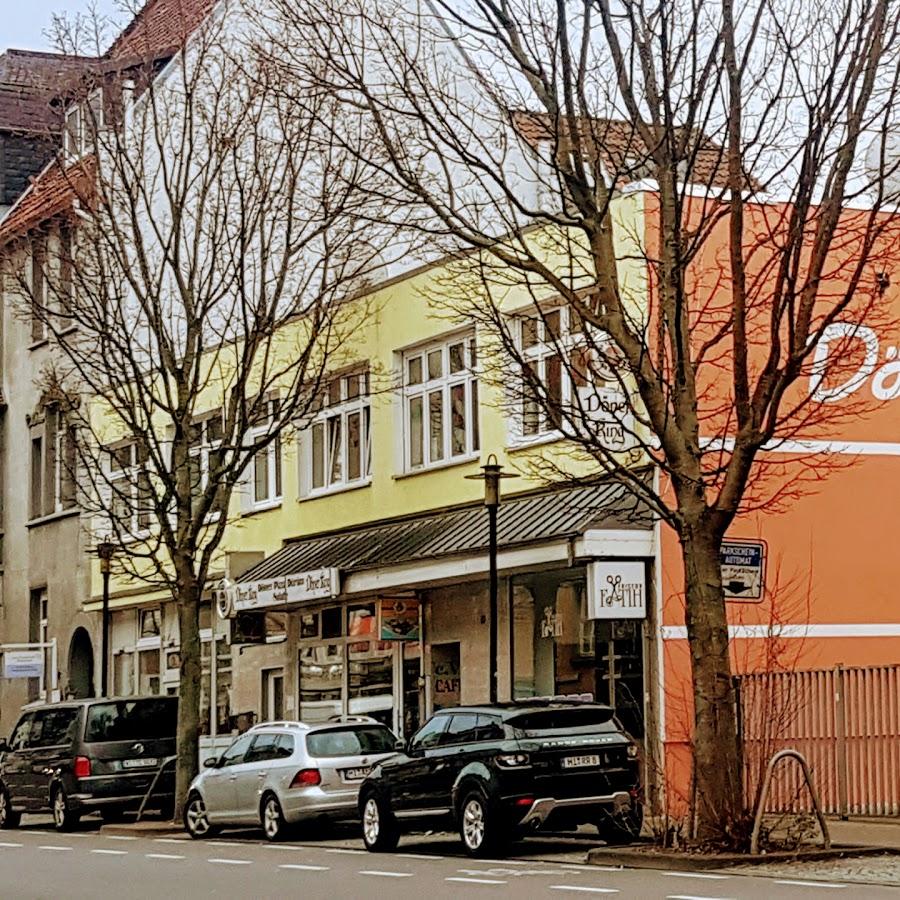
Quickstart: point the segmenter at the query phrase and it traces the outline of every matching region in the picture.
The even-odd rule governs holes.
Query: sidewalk
[[[864,846],[877,846],[894,849],[900,851],[900,817],[892,818],[866,818],[860,817],[844,821],[829,818],[827,822],[833,844],[844,844]]]

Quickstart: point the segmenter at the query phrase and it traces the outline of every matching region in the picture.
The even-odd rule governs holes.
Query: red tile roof
[[[90,190],[93,158],[89,157],[65,166],[59,159],[53,160],[34,180],[31,186],[20,196],[7,215],[0,223],[0,248],[40,225],[51,217],[71,210],[76,198],[85,196]]]
[[[109,60],[135,58],[149,61],[167,55],[181,47],[187,38],[207,16],[217,0],[148,0],[126,28],[116,39],[106,55]]]
[[[596,153],[610,176],[616,176],[617,183],[621,184],[647,177],[648,149],[633,123],[622,120],[597,117],[582,122],[581,137],[587,146],[594,145]],[[727,185],[727,160],[722,146],[710,139],[697,137],[688,141],[689,149],[694,155],[691,165],[691,181],[695,184],[721,188]],[[562,126],[554,128],[550,116],[544,113],[518,111],[513,113],[513,124],[525,141],[535,147],[544,142],[557,141],[562,149],[569,142]]]
[[[0,130],[43,134],[57,132],[61,129],[61,117],[59,108],[53,104],[54,99],[67,91],[91,65],[97,65],[94,58],[10,49],[0,56]]]
[[[148,0],[115,41],[101,61],[121,64],[132,60],[149,63],[174,54],[209,13],[217,0]],[[74,187],[81,185],[79,190],[87,187],[88,167],[84,162],[66,166],[57,159],[37,176],[30,187],[16,202],[0,224],[0,247],[70,207],[76,193]]]

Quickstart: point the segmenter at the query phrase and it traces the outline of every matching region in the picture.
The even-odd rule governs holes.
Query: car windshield
[[[90,706],[87,715],[85,734],[85,742],[131,741],[174,738],[176,732],[177,702],[174,698],[151,698],[98,703]]]
[[[385,753],[394,751],[395,738],[387,728],[380,726],[355,727],[313,732],[306,737],[308,751],[311,756],[319,758]]]
[[[528,737],[554,736],[559,734],[612,733],[621,730],[611,708],[599,706],[583,707],[551,708],[524,712],[508,719],[508,723]]]

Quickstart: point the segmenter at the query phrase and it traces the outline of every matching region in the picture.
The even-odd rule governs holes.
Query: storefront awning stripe
[[[292,541],[243,574],[240,582],[247,583],[326,568],[336,568],[348,572],[466,553],[486,551],[488,544],[488,520],[484,506],[480,503],[462,508],[368,525],[337,533],[325,534]],[[587,529],[649,529],[652,525],[651,515],[621,484],[602,483],[505,498],[498,512],[498,542],[502,549],[583,534]]]

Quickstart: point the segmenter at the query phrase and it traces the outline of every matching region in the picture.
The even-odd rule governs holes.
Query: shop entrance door
[[[627,731],[635,738],[643,738],[645,730],[643,702],[644,694],[643,639],[642,620],[611,620],[594,622],[596,633],[597,700],[611,705]]]

